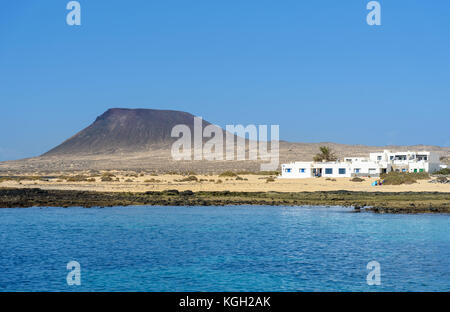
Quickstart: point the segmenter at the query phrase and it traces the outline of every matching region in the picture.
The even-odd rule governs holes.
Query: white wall
[[[296,163],[283,164],[281,167],[282,178],[311,178],[312,176],[312,162],[294,162]]]
[[[322,170],[322,177],[338,178],[339,177],[351,177],[352,172],[351,171],[351,167],[349,163],[345,162],[326,162],[324,163],[315,163],[313,167],[318,169],[321,168]],[[331,169],[332,173],[327,173],[327,169]],[[345,173],[340,173],[340,169],[345,170]]]
[[[379,175],[381,172],[382,167],[386,166],[382,164],[374,161],[369,161],[367,162],[356,162],[351,164],[352,174],[359,175]],[[358,170],[359,168],[359,172],[357,172]]]

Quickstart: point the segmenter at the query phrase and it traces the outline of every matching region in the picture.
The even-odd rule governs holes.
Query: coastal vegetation
[[[305,192],[240,192],[218,191],[205,191],[193,192],[189,190],[181,191],[175,190],[159,191],[151,191],[139,193],[123,192],[103,192],[85,191],[29,189],[0,188],[0,208],[31,207],[96,207],[142,205],[183,206],[213,206],[236,205],[261,205],[284,206],[336,206],[353,207],[356,212],[365,210],[380,213],[450,213],[450,193],[426,192],[355,192],[347,191]]]
[[[450,175],[450,168],[442,168],[442,169],[434,173],[436,175]]]
[[[417,180],[426,180],[430,178],[429,174],[426,172],[406,173],[408,172],[397,172],[393,171],[388,173],[382,174],[381,173],[380,178],[384,180],[383,184],[388,185],[412,184],[417,182]]]
[[[160,183],[163,181],[153,178],[151,178],[143,181],[146,183]]]
[[[88,179],[92,179],[88,176],[84,175],[74,175],[76,176],[72,176],[64,177],[64,179],[68,182],[89,182],[92,180],[88,181]],[[95,178],[94,181],[95,183]]]
[[[199,180],[196,176],[192,175],[178,180],[174,180],[177,182],[198,182]]]
[[[219,174],[219,177],[236,177],[238,174],[234,172],[230,171],[224,171],[226,172],[221,172],[223,173]]]

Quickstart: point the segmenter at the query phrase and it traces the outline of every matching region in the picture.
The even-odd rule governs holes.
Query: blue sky
[[[449,130],[450,66],[450,1],[400,0],[380,1],[382,8],[382,26],[368,26],[366,20],[368,0],[307,0],[269,0],[118,1],[81,0],[81,26],[67,26],[65,0],[18,0],[2,2],[0,13],[0,93],[1,119],[0,160],[33,156],[43,153],[87,126],[108,108],[115,107],[171,109],[191,112],[221,126],[228,124],[280,124],[280,139],[303,142],[332,141],[342,143],[375,145],[398,144],[427,144],[450,146]]]

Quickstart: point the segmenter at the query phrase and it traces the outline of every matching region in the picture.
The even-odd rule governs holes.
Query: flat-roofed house
[[[433,172],[439,170],[441,167],[439,155],[435,153],[426,151],[414,152],[393,152],[386,150],[382,152],[370,153],[368,158],[364,157],[344,157],[343,161],[323,162],[294,162],[281,165],[281,178],[297,178],[328,177],[333,178],[359,176],[378,176],[383,173],[387,173],[392,171],[403,172]]]
[[[441,165],[439,155],[435,153],[427,151],[421,151],[415,152],[411,151],[401,152],[393,152],[387,150],[377,153],[370,153],[369,157],[371,160],[390,164],[392,167],[392,171],[403,172],[429,172],[431,173],[439,170]]]

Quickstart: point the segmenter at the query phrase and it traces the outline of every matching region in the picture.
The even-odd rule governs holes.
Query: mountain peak
[[[119,152],[135,152],[148,150],[154,148],[170,145],[175,139],[171,137],[172,128],[176,125],[181,124],[185,124],[193,131],[194,115],[186,112],[170,110],[144,109],[111,108],[98,117],[92,124],[64,142],[46,153],[42,156],[67,155],[96,154],[109,154]],[[203,121],[203,126],[211,124]]]

